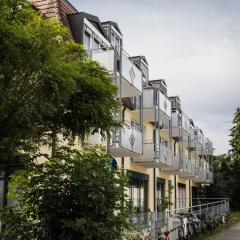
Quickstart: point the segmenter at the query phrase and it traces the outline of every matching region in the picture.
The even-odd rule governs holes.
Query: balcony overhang
[[[123,127],[112,134],[112,137],[110,145],[110,150],[111,154],[115,157],[137,157],[143,153],[142,136],[143,138],[142,126],[133,124],[127,121],[125,121]]]
[[[136,87],[123,77],[121,79],[121,96],[122,98],[129,97],[137,96],[141,95],[141,91],[138,89]]]
[[[187,166],[188,163],[186,161],[187,159],[180,160],[180,157],[178,156],[174,156],[173,161],[173,162],[172,166],[168,167],[169,168],[164,168],[163,171],[171,174],[178,175],[183,178],[187,178],[190,177],[191,173],[191,168]]]
[[[170,167],[172,164],[172,154],[171,150],[167,147],[161,144],[160,145],[159,151],[156,151],[155,148],[153,141],[148,143],[144,143],[143,148],[143,155],[136,158],[133,158],[133,163],[137,164],[144,167],[151,168],[160,168],[162,169]]]
[[[114,145],[116,146],[111,146],[110,148],[110,152],[112,156],[117,157],[136,157],[140,156],[140,153],[137,153],[132,150],[128,149],[126,149],[122,147],[117,144]]]

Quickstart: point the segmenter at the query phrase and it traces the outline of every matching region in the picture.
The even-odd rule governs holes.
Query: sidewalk
[[[240,240],[240,223],[237,224],[230,228],[226,230],[221,233],[216,235],[213,239],[214,240]]]

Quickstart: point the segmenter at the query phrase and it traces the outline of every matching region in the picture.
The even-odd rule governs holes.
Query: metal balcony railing
[[[122,52],[122,89],[121,87],[122,94],[121,92],[122,97],[128,97],[140,95],[142,92],[143,79],[141,70],[136,66],[130,58],[130,57],[123,49]]]
[[[174,159],[173,163],[173,167],[171,170],[171,168],[168,170],[172,171],[176,172],[175,173],[180,175],[181,176],[186,176],[191,174],[191,160],[187,157],[183,155],[176,155],[172,158]]]
[[[214,183],[214,175],[212,171],[210,170],[208,170],[207,173],[207,181],[209,181],[209,183]]]
[[[198,179],[199,165],[200,164],[192,163],[191,171],[190,178],[190,179],[194,180],[193,181]]]
[[[142,139],[143,135],[142,126],[125,120],[124,123],[123,127],[112,134],[112,139],[111,143],[110,150],[114,156],[118,157],[127,156],[131,157],[141,155],[143,151]]]
[[[171,116],[171,104],[169,99],[163,94],[160,91],[153,88],[148,88],[143,90],[143,118],[145,122],[155,122],[161,120],[170,120]],[[157,118],[159,115],[159,119]]]
[[[172,115],[172,127],[175,128],[181,128],[188,134],[190,134],[190,125],[189,118],[186,114],[182,112],[181,117],[178,112],[173,112]]]
[[[172,151],[167,146],[162,143],[158,141],[150,140],[146,141],[145,141],[143,145],[143,156],[141,156],[135,159],[133,159],[133,162],[150,168],[159,167],[163,168],[166,167],[172,166],[173,162],[172,161]]]
[[[111,75],[114,71],[114,50],[112,49],[98,48],[100,49],[95,49],[87,50],[87,52],[89,56],[93,61],[97,61],[97,62],[108,70]]]
[[[191,174],[191,169],[192,171],[191,167],[192,169],[191,159],[188,157],[184,155],[182,155],[182,170],[187,173],[190,174]]]
[[[209,183],[213,183],[214,178],[213,173],[211,170],[205,168],[201,165],[200,164],[197,170],[197,179],[192,179],[197,182],[202,183],[208,184]]]

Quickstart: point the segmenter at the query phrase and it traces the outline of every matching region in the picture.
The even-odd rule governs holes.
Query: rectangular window
[[[83,44],[87,50],[91,49],[91,38],[90,34],[85,31],[84,34],[83,40]]]
[[[116,51],[116,52],[120,54],[121,42],[119,38],[115,35],[112,33],[111,36],[111,42],[112,46]]]
[[[115,47],[115,36],[112,32],[111,37],[111,44],[113,47],[114,49]]]
[[[99,42],[95,39],[94,38],[93,45],[93,49],[99,49]]]
[[[163,200],[164,202],[165,192],[165,184],[164,180],[160,179],[160,181],[157,181],[157,211],[159,212],[163,210],[164,208],[164,204]]]
[[[178,184],[178,208],[185,208],[186,206],[186,186],[183,184]]]
[[[145,213],[147,210],[147,201],[148,185],[148,181],[146,180],[131,178],[130,176],[129,185],[129,199],[132,203],[133,205],[136,209],[137,213]]]
[[[115,49],[119,54],[120,52],[120,42],[119,38],[115,37]]]

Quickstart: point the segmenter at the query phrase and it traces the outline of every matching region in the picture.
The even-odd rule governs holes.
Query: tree
[[[228,155],[222,155],[215,157],[213,162],[214,172],[214,184],[206,188],[207,193],[207,197],[230,198],[230,203],[232,208],[236,210],[240,210],[240,194],[239,196],[240,188],[239,182],[240,172],[240,108],[238,107],[235,114],[233,121],[233,126],[230,131],[231,138],[230,143],[232,147]]]
[[[55,144],[59,133],[68,139],[74,139],[77,135],[83,140],[86,135],[99,131],[103,135],[108,135],[112,128],[119,126],[115,116],[119,106],[115,96],[117,91],[108,72],[96,62],[90,60],[82,46],[73,42],[70,34],[64,26],[56,21],[43,19],[32,7],[27,0],[0,0],[0,121],[0,164],[15,163],[21,161],[28,162],[30,153],[35,153],[40,144]]]
[[[230,143],[232,147],[231,152],[233,158],[240,158],[240,108],[239,106],[236,110],[233,121],[233,128],[232,126],[230,136],[231,138]]]
[[[131,209],[123,190],[127,185],[127,179],[123,171],[112,167],[112,159],[100,148],[95,149],[88,148],[81,152],[66,147],[59,149],[56,155],[42,164],[36,164],[32,163],[27,171],[21,171],[11,179],[9,196],[18,201],[17,206],[7,208],[3,211],[2,222],[5,226],[2,236],[4,237],[8,236],[14,239],[34,240],[54,240],[56,239],[73,240],[77,239],[88,240],[124,239],[124,234],[129,227],[129,216]]]
[[[224,154],[225,155],[214,156],[213,159],[214,180],[214,183],[209,186],[206,187],[207,192],[206,193],[207,197],[214,198],[230,198],[231,196],[231,189],[228,187],[233,185],[231,183],[232,180],[231,175],[232,171],[232,167],[231,158],[228,156]]]

